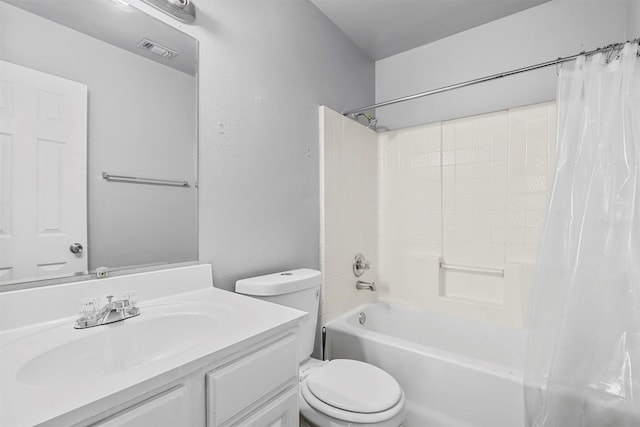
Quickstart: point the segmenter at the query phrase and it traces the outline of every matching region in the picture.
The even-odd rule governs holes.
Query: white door
[[[81,84],[0,60],[0,282],[47,276],[57,276],[87,271],[86,174],[87,118],[87,87]],[[82,245],[83,251],[72,254],[70,246],[76,243]]]

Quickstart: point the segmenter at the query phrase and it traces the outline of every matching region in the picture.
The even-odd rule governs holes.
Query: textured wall
[[[627,0],[627,39],[634,39],[640,37],[640,0]]]
[[[299,267],[319,268],[319,212],[318,105],[326,105],[338,110],[374,101],[374,63],[308,0],[287,1],[241,0],[234,1],[195,0],[198,17],[193,25],[180,25],[145,6],[140,7],[193,35],[200,41],[199,112],[200,125],[199,170],[199,260],[213,263],[214,286],[231,289],[238,278]]]
[[[391,57],[376,62],[376,100],[381,101],[395,98],[547,61],[626,39],[627,5],[625,1],[591,0],[553,0],[547,3]],[[557,77],[555,66],[543,69],[379,109],[376,113],[380,119],[379,124],[390,129],[396,129],[494,111],[555,99]]]

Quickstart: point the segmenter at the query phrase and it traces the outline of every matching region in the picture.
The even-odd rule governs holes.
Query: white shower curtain
[[[572,66],[565,66],[559,76],[558,99],[558,154],[555,180],[539,256],[529,318],[529,343],[525,376],[525,398],[528,426],[575,427],[640,426],[640,62],[637,54],[639,45],[627,43],[620,52],[578,58]]]

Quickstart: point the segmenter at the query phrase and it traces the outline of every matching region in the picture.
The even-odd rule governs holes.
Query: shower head
[[[357,122],[359,117],[364,117],[367,121],[366,127],[370,129],[375,129],[378,119],[375,117],[365,113],[358,113],[356,114],[352,114],[352,116]]]
[[[192,0],[141,0],[144,2],[182,22],[187,23],[192,23],[195,19],[195,8],[191,1]]]

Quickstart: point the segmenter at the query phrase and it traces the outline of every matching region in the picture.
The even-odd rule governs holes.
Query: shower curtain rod
[[[508,71],[483,77],[419,93],[382,102],[367,106],[342,112],[343,115],[347,116],[376,108],[382,107],[427,96],[477,84],[506,77],[513,75],[567,62],[575,59],[582,55],[589,56],[601,52],[614,50],[622,47],[627,43],[632,43],[639,42],[640,38],[624,42],[611,44],[603,47],[592,50],[587,52],[583,51],[577,54],[565,57],[561,57],[553,60],[526,67]]]

